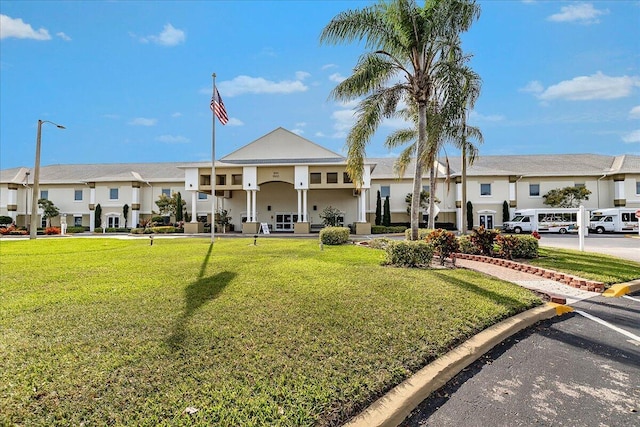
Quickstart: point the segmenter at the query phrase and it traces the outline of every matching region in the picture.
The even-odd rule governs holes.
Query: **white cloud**
[[[319,131],[314,134],[315,138],[316,137],[322,138],[326,136],[323,132]]]
[[[622,140],[626,143],[640,143],[640,130],[636,130],[622,136]]]
[[[145,37],[141,37],[140,41],[144,43],[148,43],[150,41],[160,45],[167,46],[175,46],[181,43],[185,43],[186,37],[184,31],[177,29],[169,23],[164,26],[163,30],[160,34],[156,35],[152,35]]]
[[[119,119],[120,117],[119,115],[115,114],[106,114],[102,115],[102,117],[110,119]]]
[[[548,17],[547,20],[555,22],[577,22],[583,24],[594,24],[599,23],[598,17],[601,15],[605,15],[609,13],[608,9],[599,10],[594,8],[592,4],[588,3],[579,3],[561,7],[561,11]]]
[[[305,122],[299,122],[295,124],[295,127],[306,127],[307,123]]]
[[[1,13],[0,18],[0,39],[11,38],[31,39],[38,40],[50,40],[51,37],[46,29],[42,28],[38,29],[37,31],[32,28],[30,24],[25,23],[22,19],[17,18],[15,19]]]
[[[183,144],[188,143],[191,141],[189,139],[183,136],[177,135],[179,136],[169,135],[162,135],[158,137],[157,136],[156,140],[162,142],[172,144]]]
[[[236,118],[231,117],[227,123],[227,126],[243,126],[244,124],[242,121]]]
[[[329,80],[335,82],[340,83],[345,80],[346,80],[346,77],[343,76],[339,73],[334,73],[329,76]]]
[[[304,130],[302,129],[291,129],[291,132],[297,134],[297,135],[301,135],[304,134]]]
[[[171,114],[171,117],[175,118],[183,116],[181,115],[183,114],[179,112],[175,112]]]
[[[331,117],[334,121],[333,128],[338,131],[341,132],[351,129],[355,123],[357,118],[354,110],[349,109],[347,110],[337,110],[332,113]]]
[[[63,32],[59,32],[55,34],[57,35],[56,36],[66,41],[70,41],[72,40],[71,37],[70,37]]]
[[[139,126],[155,126],[157,123],[157,119],[153,118],[135,118],[129,122],[130,125]]]
[[[217,85],[222,97],[227,96],[231,97],[247,93],[256,94],[287,94],[297,92],[304,92],[309,88],[299,80],[294,81],[286,80],[278,82],[270,81],[260,77],[253,77],[241,75],[229,81],[222,82]]]
[[[520,92],[537,93],[535,94],[541,93],[544,89],[543,85],[538,81],[530,81],[527,85],[522,88],[519,89]]]
[[[541,100],[563,99],[580,101],[589,100],[601,100],[622,98],[630,95],[634,87],[640,87],[640,77],[634,76],[610,77],[599,72],[591,76],[582,76],[576,77],[570,80],[566,80],[551,86],[538,95]]]
[[[640,105],[633,107],[629,113],[629,117],[631,118],[640,119]]]
[[[301,81],[311,76],[311,74],[307,72],[301,71],[299,71],[295,73],[296,80],[300,80]]]
[[[475,121],[486,122],[498,122],[503,121],[505,120],[505,116],[500,114],[486,115],[481,114],[475,111],[471,111],[469,115],[469,119],[471,119]]]
[[[338,65],[334,64],[330,63],[332,64],[326,64],[321,67],[322,70],[330,69],[332,68],[336,68],[337,66]]]

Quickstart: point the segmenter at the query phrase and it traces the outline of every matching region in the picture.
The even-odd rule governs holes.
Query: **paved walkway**
[[[600,295],[600,293],[587,291],[575,288],[555,281],[531,274],[496,265],[483,262],[463,259],[456,259],[456,266],[481,272],[519,285],[523,287],[544,293],[559,296],[565,298],[567,304],[569,304]]]

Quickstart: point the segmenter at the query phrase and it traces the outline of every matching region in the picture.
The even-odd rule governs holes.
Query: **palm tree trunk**
[[[467,234],[467,226],[466,221],[467,213],[467,209],[466,205],[467,201],[466,163],[467,163],[466,158],[467,149],[466,142],[463,135],[462,153],[461,157],[462,161],[462,169],[461,167],[462,175],[461,181],[462,191],[461,220],[462,228],[461,232],[463,235]]]
[[[420,203],[420,194],[422,190],[423,159],[427,138],[426,126],[427,124],[426,117],[427,107],[426,103],[419,103],[418,120],[418,140],[415,155],[415,167],[411,205],[410,209],[411,213],[410,217],[411,221],[411,240],[418,240],[419,217]]]
[[[429,200],[429,209],[428,224],[428,228],[432,230],[435,229],[435,216],[437,216],[432,214],[435,210],[435,204],[436,182],[436,173],[434,165],[435,161],[435,158],[430,156],[430,173],[429,178],[430,186],[429,191],[430,195]]]

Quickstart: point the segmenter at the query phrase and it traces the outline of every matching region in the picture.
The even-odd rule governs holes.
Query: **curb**
[[[541,306],[531,309],[507,319],[477,334],[470,339],[428,365],[390,391],[344,425],[346,427],[386,427],[397,426],[425,399],[432,393],[444,385],[452,378],[492,348],[514,334],[540,321],[545,320],[573,311],[572,307],[551,303],[547,303]]]
[[[602,296],[607,297],[620,297],[629,293],[640,291],[640,278],[632,281],[624,283],[618,284],[613,285],[602,294]]]

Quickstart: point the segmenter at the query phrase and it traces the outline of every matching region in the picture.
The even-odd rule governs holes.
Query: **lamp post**
[[[30,223],[30,239],[36,239],[37,233],[37,221],[38,217],[37,212],[37,208],[39,185],[40,159],[41,141],[41,128],[44,123],[49,123],[54,125],[60,129],[65,129],[65,127],[50,121],[46,121],[38,120],[37,132],[36,147],[34,171],[34,180],[32,194],[32,205]]]
[[[28,217],[28,195],[29,193],[28,188],[30,171],[26,171],[25,174],[25,178],[26,182],[25,187],[25,218],[24,222],[25,228],[29,223],[30,225],[30,217]]]

